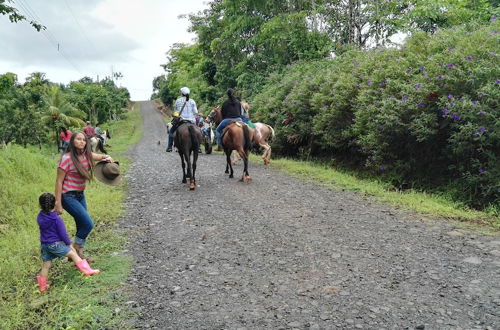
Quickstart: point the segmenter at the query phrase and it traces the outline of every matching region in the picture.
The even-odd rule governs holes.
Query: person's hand
[[[60,203],[56,202],[54,210],[57,214],[61,215],[63,212],[63,208],[60,202],[58,202]]]
[[[108,162],[113,162],[113,161],[112,157],[108,155],[104,155],[103,159],[101,160]]]

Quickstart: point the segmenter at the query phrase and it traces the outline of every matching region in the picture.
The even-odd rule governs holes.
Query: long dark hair
[[[227,94],[230,101],[231,99],[231,103],[234,104],[239,101],[235,98],[235,93],[234,89],[230,88],[227,90]]]
[[[44,213],[48,214],[54,209],[56,200],[54,195],[50,193],[43,193],[39,198],[39,204],[41,209]]]
[[[74,133],[71,137],[70,142],[67,148],[67,150],[70,155],[72,161],[78,173],[87,180],[91,180],[93,177],[93,171],[94,163],[92,157],[92,151],[89,139],[83,132],[79,131]],[[82,154],[78,150],[74,145],[74,141],[77,135],[82,134],[87,142],[83,151],[89,163],[90,167],[89,171],[86,170],[79,161],[78,156]]]

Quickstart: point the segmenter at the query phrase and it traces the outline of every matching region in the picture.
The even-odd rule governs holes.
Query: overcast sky
[[[132,100],[146,100],[151,96],[153,78],[164,73],[160,65],[166,62],[166,53],[174,43],[193,43],[195,35],[187,32],[189,25],[188,19],[177,17],[182,14],[196,13],[208,7],[205,0],[16,0],[8,4],[18,9],[20,13],[28,17],[33,17],[48,28],[43,32],[38,32],[26,22],[11,23],[6,16],[0,16],[0,75],[9,72],[17,73],[19,82],[23,83],[28,75],[33,72],[44,72],[50,81],[65,84],[86,76],[101,79],[106,76],[110,76],[112,71],[123,73],[123,78],[116,83],[129,89]]]

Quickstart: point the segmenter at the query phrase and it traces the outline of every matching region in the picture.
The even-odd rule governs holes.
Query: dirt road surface
[[[130,189],[127,201],[127,214],[121,221],[121,228],[130,238],[125,253],[133,256],[135,264],[128,282],[128,303],[139,315],[133,324],[138,328],[179,329],[500,329],[500,238],[484,236],[455,229],[444,221],[423,220],[421,216],[397,210],[349,192],[332,190],[294,179],[261,165],[250,164],[251,184],[245,184],[224,174],[225,158],[217,154],[199,156],[197,176],[197,189],[191,192],[181,181],[181,166],[178,154],[165,152],[165,128],[161,117],[149,102],[141,102],[145,131],[141,142],[131,150],[133,164],[127,176]],[[241,176],[242,165],[236,167],[235,177]]]

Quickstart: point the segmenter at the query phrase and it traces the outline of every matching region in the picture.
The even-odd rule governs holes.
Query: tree
[[[6,0],[0,0],[0,14],[5,15],[7,15],[10,21],[14,23],[25,20],[27,20],[26,17],[20,14],[19,13],[16,8],[13,7],[6,4]],[[45,30],[47,28],[46,27],[35,21],[29,21],[29,24],[33,26],[37,31]],[[7,2],[12,2],[11,0],[7,0]]]
[[[57,147],[58,145],[58,126],[62,125],[68,127],[72,126],[75,127],[80,127],[84,126],[84,121],[80,118],[83,118],[84,114],[67,101],[66,97],[63,91],[60,87],[54,85],[49,88],[44,96],[46,107],[44,114],[41,119],[45,123],[53,130]]]

